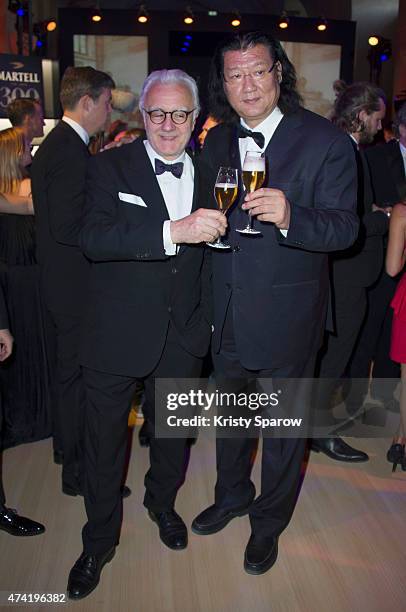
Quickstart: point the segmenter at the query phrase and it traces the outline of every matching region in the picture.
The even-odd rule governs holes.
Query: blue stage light
[[[20,16],[24,16],[25,11],[24,10],[23,8],[18,8],[16,12],[17,15]]]
[[[387,61],[389,58],[387,54],[384,53],[380,55],[380,58],[381,62]]]
[[[192,35],[188,34],[185,36],[186,41],[187,40],[192,40]]]

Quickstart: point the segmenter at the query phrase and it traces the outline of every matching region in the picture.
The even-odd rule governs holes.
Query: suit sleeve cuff
[[[290,230],[285,229],[281,229],[279,230],[284,237],[285,238],[287,238],[288,232]]]
[[[165,254],[170,256],[171,255],[176,255],[176,244],[173,243],[171,237],[170,229],[170,225],[171,221],[169,220],[165,220],[163,226],[163,243]]]

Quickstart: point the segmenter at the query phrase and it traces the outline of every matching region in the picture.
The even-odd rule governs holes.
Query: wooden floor
[[[156,527],[147,516],[142,504],[144,475],[148,462],[148,451],[140,448],[135,440],[127,483],[134,493],[126,500],[121,542],[113,562],[105,567],[99,587],[85,600],[60,606],[16,605],[0,609],[31,610],[48,610],[53,609],[102,612],[376,612],[406,610],[406,473],[399,471],[392,475],[385,456],[390,440],[357,440],[356,445],[370,454],[370,463],[348,465],[330,460],[323,455],[312,454],[297,507],[291,523],[281,538],[278,562],[267,574],[258,577],[246,575],[242,568],[243,552],[250,533],[247,517],[236,519],[219,534],[203,537],[190,534],[189,549],[179,552],[170,551],[161,544]],[[0,591],[5,592],[65,593],[69,569],[81,551],[81,529],[85,516],[82,498],[66,497],[59,491],[60,468],[51,461],[51,442],[47,440],[5,451],[3,473],[8,505],[46,524],[46,534],[32,538],[16,538],[0,531]],[[189,525],[196,513],[212,503],[215,474],[215,457],[211,440],[199,439],[192,452],[187,481],[178,495],[177,510]],[[258,458],[253,480],[258,483]]]

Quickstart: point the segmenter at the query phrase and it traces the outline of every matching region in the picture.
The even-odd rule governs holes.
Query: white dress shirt
[[[278,107],[275,108],[270,115],[254,128],[249,127],[244,120],[240,118],[241,125],[253,132],[259,132],[263,134],[264,138],[264,147],[260,148],[257,144],[251,137],[239,138],[239,146],[241,165],[242,169],[247,150],[256,151],[263,153],[268,145],[277,127],[284,116]],[[280,231],[286,239],[289,230],[281,230]]]
[[[87,132],[81,125],[71,118],[64,115],[62,118],[62,122],[63,121],[72,127],[72,128],[79,136],[82,140],[86,146],[88,146],[90,138],[88,133]]]
[[[241,167],[243,166],[245,155],[248,150],[262,152],[266,149],[276,129],[283,117],[282,111],[276,106],[269,116],[254,128],[249,127],[241,117],[240,121],[241,125],[252,132],[259,132],[263,134],[265,140],[264,147],[261,149],[251,137],[241,138],[239,140],[239,146],[241,163]]]
[[[148,140],[144,140],[144,145],[149,158],[155,173],[155,159],[159,159],[168,164],[183,162],[184,166],[181,178],[176,178],[170,171],[156,176],[160,188],[167,208],[170,220],[165,221],[163,225],[163,243],[166,255],[176,255],[177,251],[177,245],[172,242],[170,231],[170,222],[178,220],[190,214],[192,208],[194,187],[194,167],[190,156],[184,152],[175,160],[168,160],[159,155],[152,147]]]

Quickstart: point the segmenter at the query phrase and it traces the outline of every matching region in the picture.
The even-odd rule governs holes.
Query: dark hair
[[[406,126],[406,103],[405,101],[401,107],[397,111],[393,125],[394,131],[396,137],[399,138],[400,135],[399,130],[399,126],[402,125]]]
[[[224,63],[224,54],[228,51],[240,50],[244,51],[259,45],[263,45],[268,48],[273,61],[280,62],[282,70],[282,79],[280,85],[280,96],[278,102],[278,106],[285,115],[296,111],[302,103],[302,99],[296,88],[296,75],[295,68],[289,60],[279,41],[267,34],[260,32],[251,32],[243,34],[238,34],[220,44],[216,49],[211,64],[208,87],[210,104],[210,112],[216,119],[226,122],[236,120],[238,115],[230,105],[225,94],[223,69]]]
[[[41,105],[39,101],[29,98],[18,98],[13,101],[7,106],[7,111],[8,117],[13,127],[21,127],[24,121],[24,119],[27,115],[33,117],[38,109]]]
[[[341,129],[349,133],[354,133],[363,128],[359,119],[359,113],[364,110],[368,115],[380,110],[380,100],[386,101],[386,97],[383,90],[372,84],[367,82],[356,82],[344,88],[335,101],[332,118],[332,122],[336,124]]]
[[[106,73],[95,69],[91,67],[88,66],[84,67],[68,67],[65,72],[61,81],[60,98],[61,104],[64,110],[73,110],[81,98],[86,95],[90,96],[93,100],[97,100],[105,89],[113,89],[115,86],[113,79]]]

